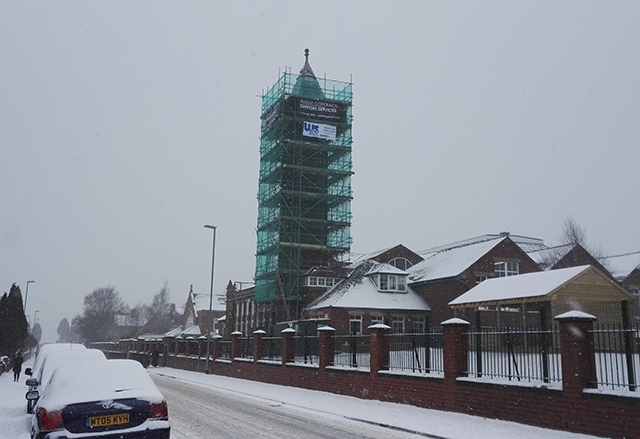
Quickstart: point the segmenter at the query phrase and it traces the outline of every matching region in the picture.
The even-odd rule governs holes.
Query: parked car
[[[51,343],[42,345],[38,350],[34,362],[34,366],[31,368],[26,368],[25,373],[26,375],[31,376],[35,375],[38,373],[43,361],[50,353],[58,351],[83,350],[87,348],[84,345],[75,343]]]
[[[28,393],[28,397],[34,399],[39,397],[32,420],[31,439],[50,439],[98,437],[102,439],[124,439],[128,438],[145,439],[170,439],[170,427],[167,404],[165,399],[141,364],[133,360],[106,360],[63,364],[55,370],[41,395],[37,390]]]
[[[106,361],[106,357],[102,351],[95,349],[75,349],[73,350],[60,350],[49,352],[40,364],[37,373],[30,378],[26,380],[25,384],[29,387],[29,391],[36,390],[42,391],[45,387],[55,369],[63,364],[74,362],[103,360]],[[32,413],[34,400],[27,399],[27,413]]]

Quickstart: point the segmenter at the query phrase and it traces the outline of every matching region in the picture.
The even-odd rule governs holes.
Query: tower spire
[[[315,78],[315,75],[309,63],[309,49],[307,49],[309,48],[305,49],[305,63],[303,67],[300,72],[301,77],[302,76],[306,76]]]

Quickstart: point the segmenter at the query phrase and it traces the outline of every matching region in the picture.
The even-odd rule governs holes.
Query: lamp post
[[[29,285],[30,283],[34,283],[36,282],[32,280],[28,280],[26,284],[26,288],[24,304],[24,310],[23,310],[26,316],[27,304],[28,295]]]
[[[205,366],[205,373],[208,374],[210,373],[209,368],[211,336],[213,329],[212,307],[213,299],[214,271],[215,252],[216,238],[216,233],[217,227],[213,225],[204,225],[204,228],[211,229],[213,230],[212,250],[211,265],[210,293],[209,304],[208,328],[207,339],[207,348]]]

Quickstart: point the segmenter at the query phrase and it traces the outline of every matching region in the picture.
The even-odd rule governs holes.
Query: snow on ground
[[[452,439],[484,438],[499,439],[538,439],[542,437],[546,439],[564,439],[593,438],[594,436],[584,435],[540,428],[515,423],[440,411],[423,409],[407,405],[369,400],[292,387],[280,386],[258,382],[205,374],[169,368],[150,369],[150,373],[168,376],[194,384],[255,399],[279,402],[283,407],[329,417],[336,416],[378,425],[382,425],[408,432],[415,432],[422,436]],[[171,417],[171,409],[169,405],[169,417]]]
[[[406,405],[361,399],[322,392],[237,379],[168,368],[150,369],[150,374],[160,374],[205,387],[246,397],[252,399],[276,401],[289,409],[330,417],[337,416],[379,425],[384,425],[407,432],[415,432],[421,435],[451,439],[461,439],[470,437],[470,432],[476,438],[509,439],[516,437],[520,439],[564,439],[593,438],[590,436],[545,429],[509,422],[489,419],[460,414],[424,409]],[[28,439],[30,415],[26,414],[26,401],[24,397],[27,389],[24,383],[27,377],[22,374],[19,383],[13,382],[13,373],[4,373],[0,378],[0,438],[13,439]]]

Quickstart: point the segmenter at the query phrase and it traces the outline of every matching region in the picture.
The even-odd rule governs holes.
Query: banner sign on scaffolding
[[[305,121],[303,125],[303,136],[312,137],[332,141],[336,140],[336,127],[331,125],[321,124],[314,123]]]
[[[343,112],[343,105],[339,103],[300,98],[298,102],[298,115],[334,121],[338,121],[342,120]]]

